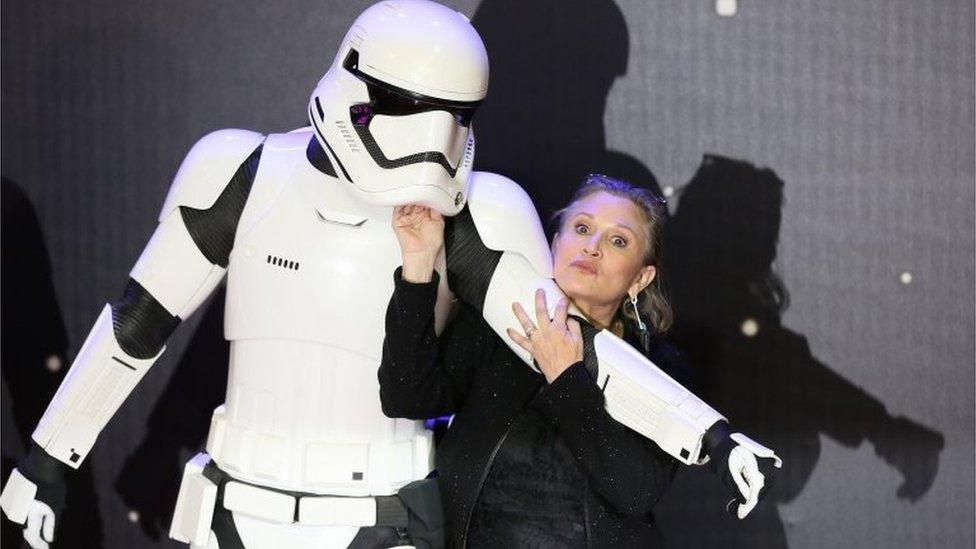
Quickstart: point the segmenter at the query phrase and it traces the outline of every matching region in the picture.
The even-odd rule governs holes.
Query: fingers
[[[545,291],[540,288],[535,291],[535,307],[537,326],[541,328],[551,323],[548,311]]]
[[[523,308],[520,303],[516,302],[511,306],[515,315],[522,327],[524,332],[527,334],[536,326]]]
[[[402,224],[411,224],[417,222],[419,217],[429,217],[429,219],[438,220],[442,218],[441,214],[430,208],[416,204],[407,204],[393,207],[393,219],[395,223]]]
[[[744,519],[755,507],[758,503],[758,490],[753,490],[745,504],[739,505],[737,511],[737,517],[740,519]]]
[[[538,327],[540,330],[550,325],[557,327],[562,331],[568,330],[568,312],[569,302],[568,298],[564,298],[560,299],[554,312],[552,319],[549,318],[545,291],[540,288],[535,293],[536,318],[534,323],[520,303],[514,302],[512,306],[515,315],[519,321],[524,331],[527,333],[534,327]],[[573,321],[576,325],[577,333],[579,333],[579,324]]]
[[[568,328],[567,324],[569,300],[565,297],[562,297],[559,301],[554,312],[552,324],[561,330],[567,330]]]
[[[392,219],[392,224],[394,228],[402,227],[406,227],[412,224],[412,220],[410,216],[411,209],[411,205],[403,205],[394,207]]]
[[[395,214],[398,210],[401,216],[408,217],[416,217],[427,218],[435,221],[443,219],[442,214],[436,210],[432,208],[418,204],[409,204],[407,205],[399,206],[395,207]]]
[[[54,542],[55,518],[53,511],[48,510],[42,517],[42,526],[41,533],[43,540],[50,542]]]
[[[729,463],[731,475],[744,501],[737,509],[737,515],[739,519],[743,519],[754,509],[758,502],[760,493],[764,485],[764,477],[759,471],[755,456],[741,447],[736,447],[733,451],[734,456],[730,455]]]
[[[41,539],[38,531],[24,530],[24,537],[25,541],[29,544],[32,549],[49,549],[49,544]]]
[[[758,504],[762,490],[764,486],[764,476],[760,473],[754,459],[750,462],[747,462],[746,466],[743,470],[746,481],[750,487],[750,494],[745,504],[740,506],[738,510],[738,517],[741,519],[745,518]]]
[[[533,351],[530,340],[515,330],[507,327],[506,331],[509,337],[518,345],[525,350],[531,354]]]
[[[41,538],[41,532],[44,514],[43,510],[34,502],[29,509],[26,523],[23,535],[28,544],[34,549],[48,549],[48,543]]]
[[[741,448],[737,447],[731,451],[728,459],[727,466],[729,469],[730,476],[734,483],[739,493],[739,500],[744,504],[749,500],[751,490],[743,475],[744,466]]]
[[[567,328],[570,334],[575,342],[581,343],[583,338],[582,339],[581,327],[579,323],[576,319],[567,319]]]
[[[404,215],[406,216],[410,216],[414,214],[416,207],[414,204],[408,204],[403,206]]]

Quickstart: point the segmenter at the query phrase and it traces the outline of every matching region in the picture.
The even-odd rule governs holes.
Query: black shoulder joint
[[[597,379],[599,368],[599,359],[596,353],[594,338],[601,331],[580,316],[574,315],[572,316],[580,324],[584,347],[584,354],[583,361],[587,371],[593,379]]]
[[[229,183],[212,206],[204,210],[181,206],[180,210],[186,227],[191,237],[201,252],[211,263],[226,268],[229,261],[229,256],[233,246],[237,225],[248,197],[257,171],[263,147],[263,143],[257,147],[240,166]]]
[[[130,356],[140,359],[148,359],[157,355],[169,337],[181,321],[179,317],[171,315],[150,293],[135,280],[130,279],[121,300],[111,303],[113,326],[116,339],[123,350]]]
[[[490,281],[496,269],[502,253],[486,247],[479,234],[472,218],[469,207],[465,207],[459,214],[447,220],[445,227],[445,246],[449,287],[461,300],[476,308],[479,312],[483,310],[485,298]]]

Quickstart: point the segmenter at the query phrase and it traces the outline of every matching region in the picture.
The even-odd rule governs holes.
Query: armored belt
[[[236,479],[220,468],[211,460],[203,469],[203,475],[218,487],[217,503],[227,510],[278,523],[290,523],[319,526],[357,526],[361,527],[380,526],[407,528],[409,516],[406,508],[397,495],[357,497],[334,496],[284,490],[253,484]]]

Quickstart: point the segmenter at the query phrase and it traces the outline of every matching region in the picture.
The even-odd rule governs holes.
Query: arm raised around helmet
[[[52,541],[54,516],[64,500],[63,477],[68,468],[78,468],[93,447],[96,438],[140,380],[163,353],[166,342],[179,323],[195,311],[220,282],[226,270],[238,222],[255,176],[264,136],[244,130],[221,130],[205,136],[191,149],[177,173],[159,217],[159,224],[133,269],[122,297],[104,308],[32,435],[32,447],[28,457],[15,468],[0,497],[0,507],[13,522],[28,523],[25,535],[34,547],[42,544],[39,522],[45,522],[44,541]]]
[[[730,434],[725,418],[626,343],[609,332],[586,327],[584,331],[586,365],[604,394],[606,411],[615,420],[655,442],[660,448],[684,464],[704,464],[711,457],[714,470],[738,492],[740,518],[749,512],[762,492],[763,477],[755,467],[757,457],[770,460],[778,467],[781,461],[773,452],[739,433]],[[445,235],[449,286],[457,296],[481,310],[486,321],[526,364],[534,368],[531,356],[507,336],[506,329],[516,325],[510,306],[514,302],[533,303],[535,290],[542,287],[547,293],[546,302],[553,308],[563,295],[553,280],[551,257],[541,224],[530,198],[516,183],[505,177],[485,172],[473,172],[470,179],[468,206],[448,222]]]

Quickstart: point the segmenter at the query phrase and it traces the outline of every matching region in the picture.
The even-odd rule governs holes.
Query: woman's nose
[[[598,257],[601,255],[600,244],[600,239],[598,236],[592,238],[584,244],[583,250],[584,254],[594,257]]]

